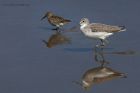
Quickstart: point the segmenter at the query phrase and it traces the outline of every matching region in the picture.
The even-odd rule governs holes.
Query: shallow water
[[[139,26],[140,24],[138,20],[140,13],[138,12],[139,6],[140,1],[136,0],[131,1],[121,0],[114,1],[110,0],[105,1],[97,0],[86,1],[76,0],[68,0],[70,1],[62,0],[57,1],[47,0],[36,1],[30,0],[29,1],[23,0],[0,0],[0,43],[1,41],[0,50],[0,56],[1,54],[0,63],[0,92],[3,93],[68,93],[85,93],[82,87],[78,85],[73,83],[72,81],[80,81],[84,72],[91,68],[98,67],[100,64],[96,62],[95,63],[93,47],[99,42],[87,38],[78,30],[75,32],[64,32],[64,31],[79,25],[79,22],[82,17],[87,17],[93,22],[100,22],[108,24],[117,25],[124,25],[128,28],[126,32],[117,33],[109,38],[109,45],[103,50],[106,52],[116,52],[113,54],[105,54],[105,58],[110,64],[106,65],[113,69],[127,74],[127,78],[123,79],[118,79],[107,82],[101,84],[95,85],[87,92],[92,93],[92,92],[99,93],[107,92],[112,93],[136,93],[140,92],[139,85],[140,87],[139,62],[139,46],[140,48],[139,39]],[[66,37],[70,39],[71,42],[66,44],[56,45],[51,48],[46,47],[42,40],[48,40],[55,32],[51,30],[52,26],[45,20],[43,21],[39,21],[46,11],[52,11],[57,14],[72,20],[72,23],[65,26],[62,34]],[[116,53],[131,51],[137,52],[132,55],[120,54],[116,54]]]

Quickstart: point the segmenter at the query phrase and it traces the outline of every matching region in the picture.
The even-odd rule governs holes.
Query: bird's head
[[[53,13],[49,11],[49,12],[46,13],[46,14],[48,18],[54,15],[53,14]]]
[[[91,87],[93,83],[94,82],[88,82],[84,80],[82,82],[82,86],[85,90],[89,90]]]
[[[89,24],[89,22],[88,18],[82,18],[80,22],[81,27],[82,26],[85,26]]]
[[[49,18],[54,14],[52,12],[48,12],[40,19],[42,20],[46,18],[46,17]]]

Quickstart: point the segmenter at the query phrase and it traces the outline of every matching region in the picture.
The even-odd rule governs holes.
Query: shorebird
[[[53,30],[57,30],[61,27],[70,22],[72,21],[67,19],[66,19],[62,17],[56,15],[51,12],[47,12],[41,19],[42,20],[46,18],[47,16],[48,21],[51,25],[56,26],[56,29]]]
[[[82,80],[82,84],[81,84],[84,89],[87,90],[94,84],[96,84],[103,83],[103,82],[111,80],[117,78],[126,78],[127,77],[126,74],[122,73],[119,72],[112,69],[108,67],[95,67],[97,68],[93,68],[86,71],[83,75]]]
[[[102,43],[103,47],[107,42],[106,38],[112,35],[117,32],[121,32],[126,30],[125,27],[126,26],[115,26],[99,23],[90,23],[88,19],[89,18],[82,18],[80,22],[80,28],[82,32],[83,32],[85,36],[96,39],[100,39]]]

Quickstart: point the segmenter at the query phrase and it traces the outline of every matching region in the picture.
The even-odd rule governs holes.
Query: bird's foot
[[[105,46],[106,45],[102,44],[100,45],[96,45],[97,48],[99,48],[103,49]]]
[[[55,28],[51,29],[57,31],[59,28]]]
[[[99,46],[104,48],[109,42],[105,39],[101,39],[101,43],[102,44]]]

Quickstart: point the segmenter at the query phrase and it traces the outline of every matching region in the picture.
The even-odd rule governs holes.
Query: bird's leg
[[[104,47],[105,45],[105,43],[103,39],[100,39],[101,43],[100,47]]]
[[[102,47],[101,50],[99,53],[102,60],[100,61],[101,65],[101,67],[104,67],[105,64],[109,64],[109,62],[105,60],[104,53],[104,49]]]
[[[105,45],[109,43],[109,41],[105,39],[104,38],[104,43]]]
[[[54,28],[51,30],[54,30],[58,31],[59,29],[59,27]]]
[[[100,63],[100,66],[103,67],[105,66],[103,65],[109,64],[109,62],[105,60],[104,53],[104,47],[100,46],[96,46],[94,49],[94,58],[96,62]]]
[[[103,51],[102,49],[101,55],[102,59],[101,63],[101,67],[105,67],[104,66],[106,62],[104,56]]]
[[[101,44],[95,46],[98,48],[103,48],[105,46],[104,43],[103,39],[101,39],[100,38]]]
[[[102,40],[104,39],[100,39],[102,44],[100,45],[104,47],[105,45],[109,43],[106,39]]]

